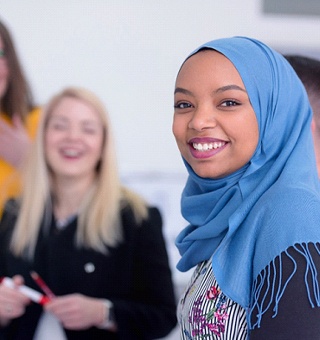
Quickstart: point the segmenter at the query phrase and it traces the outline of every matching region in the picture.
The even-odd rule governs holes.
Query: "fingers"
[[[17,286],[22,285],[24,284],[24,280],[22,276],[20,275],[16,275],[12,277],[12,279],[15,285]]]
[[[63,324],[64,328],[77,330],[84,329],[94,326],[98,321],[101,321],[102,306],[102,302],[98,299],[91,298],[78,294],[73,294],[62,297],[58,297],[53,299],[52,301],[45,305],[45,309],[55,315],[60,321]]]
[[[0,130],[10,135],[13,134],[17,134],[19,130],[19,134],[21,133],[25,134],[26,133],[26,129],[21,118],[18,114],[15,114],[12,118],[11,123],[13,124],[11,124],[4,119],[0,117]]]
[[[19,317],[25,313],[25,311],[26,305],[18,302],[16,301],[11,301],[2,304],[0,313],[1,317],[9,319],[13,319]]]
[[[74,300],[74,299],[69,296],[64,296],[66,297],[57,297],[53,299],[48,303],[44,306],[45,310],[49,312],[55,316],[62,324],[64,328],[68,328],[71,329],[74,323],[73,321],[77,316],[77,304]]]
[[[19,291],[17,288],[22,285],[24,284],[24,280],[22,276],[18,275],[17,275],[12,278],[13,285],[12,286],[2,283],[0,285],[0,302],[4,302],[9,301],[9,302],[14,301],[19,301],[20,303],[27,304],[30,302],[30,299]]]
[[[21,165],[25,158],[31,144],[31,140],[27,132],[27,130],[23,124],[20,117],[14,116],[12,121],[12,125],[1,119],[0,120],[0,158],[4,159],[8,163],[17,169]],[[7,146],[10,145],[10,147]]]
[[[3,284],[0,284],[0,317],[7,319],[11,319],[16,318],[24,314],[26,306],[30,303],[30,300],[24,295],[16,289],[7,286]],[[17,276],[12,279],[16,285],[23,284],[23,279],[21,276]]]
[[[76,295],[77,294],[71,294],[73,295],[69,295],[61,297],[57,297],[53,299],[44,306],[45,310],[52,313],[57,316],[56,317],[62,321],[68,319],[72,318],[73,315],[77,314],[77,313],[80,308],[80,304]]]
[[[16,127],[23,127],[23,123],[21,118],[20,115],[16,114],[15,113],[11,119],[12,125]],[[0,127],[7,128],[11,128],[11,126],[8,121],[0,117]]]
[[[14,114],[12,118],[12,120],[13,126],[17,128],[18,129],[24,129],[24,126],[21,118],[18,114]]]

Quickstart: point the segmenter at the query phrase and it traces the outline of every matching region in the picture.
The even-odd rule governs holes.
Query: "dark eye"
[[[1,49],[0,47],[0,58],[5,57],[5,53],[4,49]]]
[[[190,103],[186,102],[180,102],[176,104],[175,103],[174,108],[178,109],[182,109],[191,108],[192,106]]]
[[[83,126],[83,131],[84,133],[92,135],[97,134],[98,130],[99,129],[92,126],[85,126],[84,128]]]
[[[62,131],[66,129],[67,125],[65,123],[59,122],[55,122],[51,124],[51,127],[55,130],[57,130]]]
[[[220,106],[229,107],[240,105],[240,103],[234,100],[226,100],[220,104],[222,105]]]

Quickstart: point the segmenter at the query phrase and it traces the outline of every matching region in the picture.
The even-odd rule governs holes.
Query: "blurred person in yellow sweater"
[[[19,169],[29,149],[31,142],[35,134],[38,123],[40,109],[34,105],[31,91],[18,58],[11,35],[4,23],[0,21],[0,216],[1,216],[4,202],[10,197],[15,197],[19,192]]]

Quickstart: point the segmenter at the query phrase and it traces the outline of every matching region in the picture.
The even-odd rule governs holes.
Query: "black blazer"
[[[53,218],[49,235],[45,236],[42,227],[37,244],[34,261],[30,262],[13,256],[8,249],[9,242],[16,217],[15,209],[5,209],[0,226],[0,276],[12,276],[18,274],[23,275],[26,285],[38,290],[29,273],[32,269],[38,272],[56,295],[63,295],[73,293],[79,293],[92,297],[111,299],[114,305],[115,317],[120,331],[116,334],[93,327],[82,331],[75,331],[65,330],[68,339],[119,339],[124,340],[137,339],[153,339],[163,337],[171,331],[176,324],[176,306],[169,262],[162,231],[162,220],[158,208],[149,208],[149,217],[140,226],[136,223],[131,209],[127,207],[122,212],[122,221],[124,240],[118,247],[110,249],[107,255],[88,249],[77,249],[74,244],[74,238],[77,226],[77,220],[72,221],[64,230],[58,232]],[[34,303],[27,307],[26,313],[20,318],[15,320],[5,329],[0,330],[0,334],[5,334],[7,339],[16,339],[27,340],[33,337],[42,309],[38,304]]]

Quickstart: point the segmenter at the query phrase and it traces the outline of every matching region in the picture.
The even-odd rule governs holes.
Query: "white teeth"
[[[74,157],[79,155],[79,152],[75,150],[65,150],[63,151],[64,155],[71,157]]]
[[[209,145],[208,144],[204,144],[203,147],[204,152],[205,151],[209,149]]]
[[[223,142],[215,142],[213,143],[203,143],[205,144],[197,143],[193,143],[193,148],[199,151],[205,151],[215,149],[217,149],[225,145],[227,143]]]

